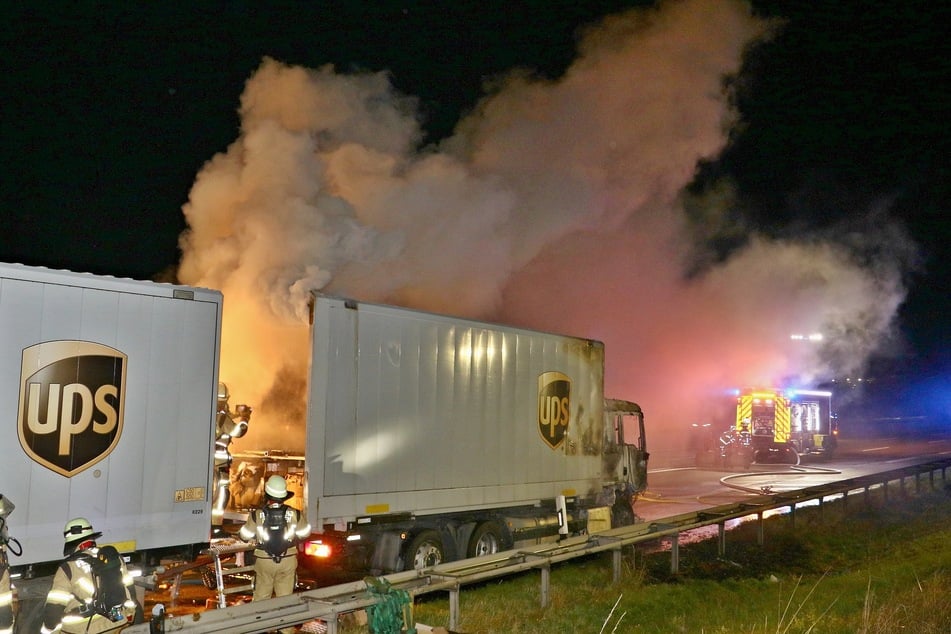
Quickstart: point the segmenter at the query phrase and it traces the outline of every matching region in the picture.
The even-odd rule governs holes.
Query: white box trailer
[[[63,558],[63,526],[72,517],[85,516],[102,535],[99,542],[117,544],[123,552],[139,552],[208,543],[212,493],[212,460],[223,296],[218,291],[11,264],[0,263],[0,408],[5,422],[0,428],[0,492],[15,504],[7,531],[21,543],[23,553],[10,557],[14,567]]]
[[[604,347],[601,342],[319,295],[314,301],[306,442],[306,492],[308,519],[321,538],[306,545],[305,552],[335,552],[353,566],[386,572],[489,552],[520,542],[584,529],[594,509],[610,509],[616,523],[633,522],[632,501],[646,483],[646,450],[643,437],[643,416],[636,403],[604,399]],[[560,525],[558,499],[565,499]]]

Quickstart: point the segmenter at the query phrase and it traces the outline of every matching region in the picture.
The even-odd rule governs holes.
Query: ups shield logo
[[[563,444],[568,430],[570,411],[570,395],[571,381],[569,377],[559,372],[543,372],[538,379],[538,429],[545,443],[554,450]]]
[[[18,436],[24,451],[36,462],[67,477],[77,474],[108,456],[116,446],[121,435],[124,417],[124,396],[127,356],[119,351],[101,344],[79,341],[52,341],[25,348],[22,355],[18,418]]]

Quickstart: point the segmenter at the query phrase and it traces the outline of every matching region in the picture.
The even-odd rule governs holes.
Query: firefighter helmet
[[[219,381],[217,393],[217,407],[218,411],[227,413],[229,410],[229,403],[230,395],[229,390],[226,384]]]
[[[75,547],[84,542],[94,540],[101,536],[102,532],[95,532],[89,521],[86,518],[80,517],[71,520],[66,523],[64,527],[64,556],[68,555]]]
[[[10,515],[16,507],[11,500],[7,497],[0,493],[0,519],[4,519]]]
[[[285,500],[290,498],[294,493],[287,491],[287,484],[285,478],[279,475],[272,475],[267,481],[265,485],[265,494],[270,498],[277,500]]]

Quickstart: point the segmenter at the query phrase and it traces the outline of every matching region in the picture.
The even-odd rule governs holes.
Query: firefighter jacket
[[[298,510],[283,504],[267,504],[251,512],[246,522],[239,531],[239,537],[246,542],[256,541],[257,547],[253,552],[256,557],[270,558],[279,561],[285,557],[296,556],[296,545],[310,535],[311,528]]]
[[[133,580],[124,563],[121,564],[122,582],[125,587],[126,600],[122,608],[122,614],[113,617],[117,620],[90,610],[95,601],[96,591],[90,564],[85,557],[78,557],[75,552],[58,567],[45,603],[41,634],[50,634],[55,632],[93,634],[105,632],[116,632],[123,629],[131,623],[136,610],[136,605],[132,597],[132,588]],[[95,557],[99,548],[93,547],[81,552]]]
[[[5,552],[0,552],[0,634],[12,634],[14,625],[13,616],[13,605],[12,607],[13,596],[8,564],[7,564]]]

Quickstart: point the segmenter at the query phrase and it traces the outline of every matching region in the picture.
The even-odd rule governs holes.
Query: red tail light
[[[320,541],[309,541],[304,544],[304,552],[307,556],[324,559],[329,558],[332,553],[332,549],[329,544],[326,544]]]

